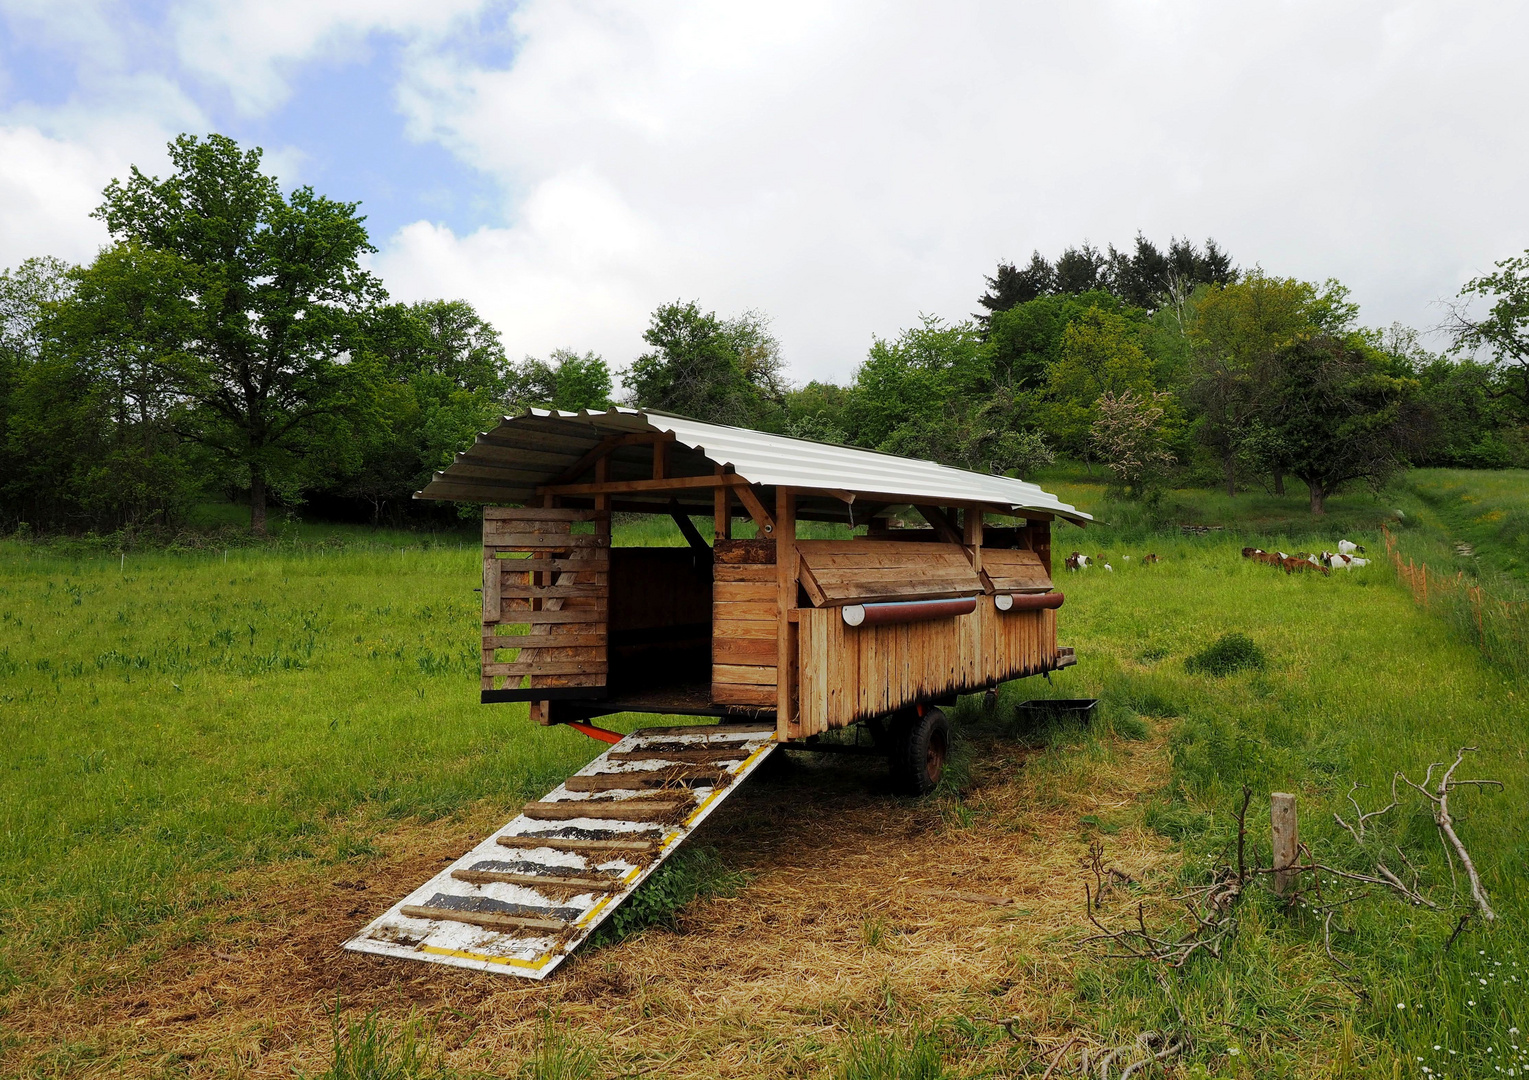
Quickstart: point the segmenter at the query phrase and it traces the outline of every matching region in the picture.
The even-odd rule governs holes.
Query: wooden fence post
[[[1271,814],[1274,887],[1277,894],[1286,895],[1293,886],[1298,875],[1288,870],[1297,861],[1298,827],[1295,794],[1275,792],[1271,795]]]

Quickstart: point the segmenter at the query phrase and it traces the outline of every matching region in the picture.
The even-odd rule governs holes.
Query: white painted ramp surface
[[[631,894],[776,746],[773,727],[728,725],[639,730],[629,735],[376,920],[344,946],[349,950],[543,979]]]

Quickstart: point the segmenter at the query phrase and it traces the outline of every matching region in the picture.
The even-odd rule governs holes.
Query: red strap
[[[618,743],[625,737],[621,734],[581,722],[569,722],[568,726],[594,739],[610,744]]]

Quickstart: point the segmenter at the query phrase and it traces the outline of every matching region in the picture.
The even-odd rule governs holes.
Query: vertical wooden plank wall
[[[972,614],[938,621],[850,628],[844,625],[839,608],[802,609],[799,613],[800,653],[799,736],[803,737],[889,712],[909,703],[955,692],[972,692],[998,682],[1050,669],[1056,663],[1055,610],[1001,613],[985,595]]]

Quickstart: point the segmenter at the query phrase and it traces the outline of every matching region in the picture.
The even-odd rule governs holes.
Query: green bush
[[[591,940],[596,947],[614,944],[645,929],[656,926],[672,930],[679,929],[678,915],[683,908],[700,897],[733,895],[746,881],[746,875],[725,863],[711,848],[685,848],[676,853],[636,890],[599,929]]]
[[[1243,669],[1262,670],[1266,664],[1266,656],[1247,634],[1233,632],[1224,635],[1205,649],[1186,660],[1186,669],[1192,673],[1202,673],[1222,678]]]

